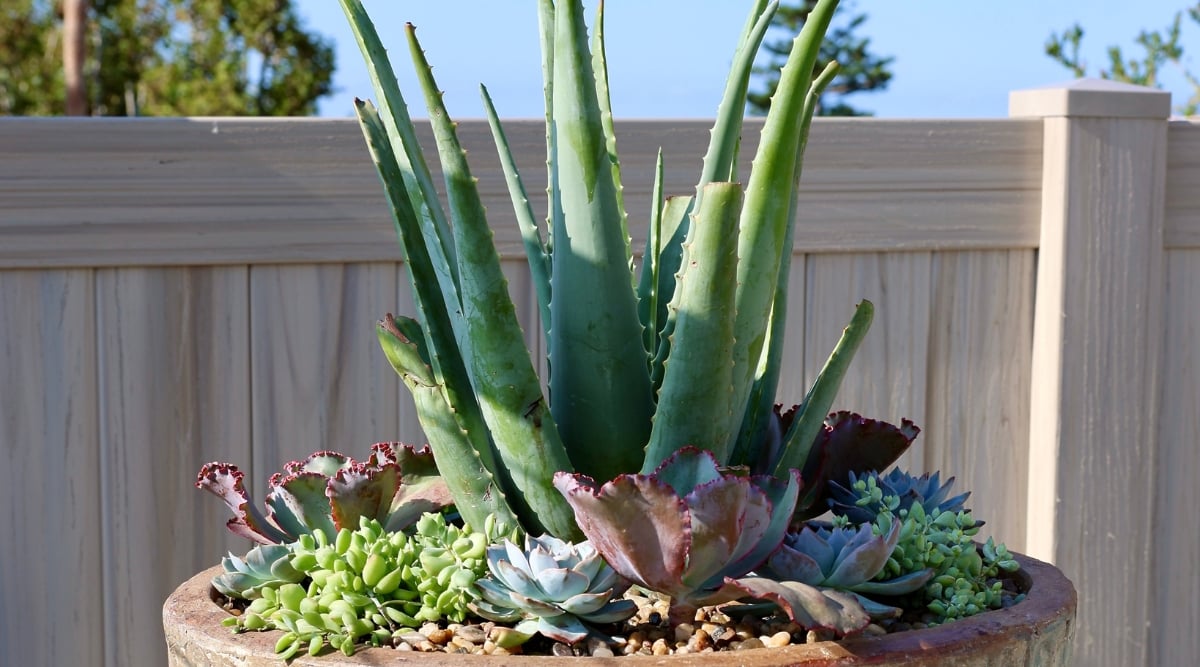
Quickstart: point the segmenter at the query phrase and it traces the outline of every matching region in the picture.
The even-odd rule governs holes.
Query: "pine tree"
[[[317,99],[330,93],[335,62],[331,41],[304,28],[291,0],[91,0],[86,22],[84,73],[87,113],[95,115],[305,115],[315,113]],[[62,0],[5,0],[6,9],[0,11],[0,115],[57,115],[65,112]]]
[[[870,39],[857,35],[868,17],[864,14],[856,13],[852,3],[844,3],[839,9],[822,45],[815,70],[820,71],[832,60],[839,61],[840,71],[822,95],[818,106],[818,115],[835,116],[871,116],[871,112],[851,106],[845,99],[853,94],[885,90],[892,78],[891,65],[895,58],[878,56],[870,50]],[[765,114],[779,81],[779,69],[786,60],[794,38],[802,27],[805,20],[816,4],[816,0],[804,0],[799,3],[788,5],[781,4],[763,45],[762,53],[768,56],[767,61],[753,69],[762,87],[748,94],[748,112],[755,114]]]
[[[1141,31],[1135,41],[1145,51],[1141,58],[1127,60],[1123,51],[1119,46],[1110,46],[1107,50],[1109,67],[1098,72],[1098,77],[1138,85],[1162,88],[1160,73],[1165,65],[1170,64],[1178,68],[1191,89],[1187,102],[1176,108],[1184,116],[1194,116],[1200,108],[1200,79],[1183,64],[1184,48],[1181,36],[1182,12],[1177,12],[1169,25],[1162,31]],[[1087,65],[1079,55],[1085,30],[1077,23],[1060,34],[1052,34],[1045,46],[1045,53],[1068,69],[1077,77],[1087,76]],[[1186,11],[1194,23],[1200,24],[1200,3]]]

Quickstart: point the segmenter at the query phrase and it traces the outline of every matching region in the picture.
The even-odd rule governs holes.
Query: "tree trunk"
[[[87,115],[87,103],[86,86],[83,74],[85,55],[85,41],[88,0],[64,0],[63,8],[64,18],[64,43],[63,47],[64,67],[64,76],[66,89],[65,102],[65,113],[69,116]]]

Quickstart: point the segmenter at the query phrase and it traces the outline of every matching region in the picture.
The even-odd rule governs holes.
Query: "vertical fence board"
[[[0,271],[0,460],[0,510],[5,538],[0,539],[0,665],[102,665],[106,641],[101,620],[107,612],[102,593],[101,517],[97,412],[93,276],[90,270]]]
[[[925,356],[929,333],[931,252],[810,255],[806,263],[806,309],[804,378],[806,386],[811,385],[850,319],[858,302],[866,298],[875,305],[875,317],[870,330],[854,358],[833,408],[853,411],[867,417],[897,423],[903,418],[911,419],[924,430],[937,429],[939,425],[929,423],[925,402],[926,372]],[[923,438],[919,438],[897,464],[908,467],[911,461],[922,462],[924,446]]]
[[[1164,372],[1161,377],[1162,413],[1158,428],[1159,439],[1153,552],[1154,594],[1150,629],[1151,639],[1150,664],[1163,666],[1193,664],[1200,653],[1200,635],[1195,631],[1200,625],[1200,567],[1196,558],[1200,551],[1200,533],[1193,518],[1196,507],[1200,507],[1200,447],[1196,438],[1200,428],[1200,278],[1200,249],[1167,250],[1167,294]]]
[[[398,404],[399,380],[379,348],[374,328],[376,321],[397,304],[395,264],[254,266],[250,271],[253,455],[258,484],[265,484],[266,475],[281,469],[284,463],[323,449],[335,450],[358,459],[367,457],[371,443],[396,439],[399,430]]]
[[[249,547],[245,540],[229,535],[223,526],[230,514],[221,501],[191,486],[201,465],[212,460],[229,461],[247,469],[250,455],[247,278],[245,267],[100,269],[96,276],[98,342],[101,374],[99,389],[105,408],[101,416],[104,535],[106,665],[155,665],[164,658],[160,603],[181,581],[218,560],[226,548],[241,553]]]
[[[1032,302],[1034,271],[1033,250],[943,252],[935,256],[932,311],[928,355],[929,386],[927,396],[929,422],[938,426],[925,432],[925,454],[922,469],[957,477],[956,490],[972,492],[969,504],[977,517],[987,522],[986,532],[1016,551],[1024,549],[1027,450],[1023,445],[1029,426],[1029,404],[1026,397],[1032,346]]]
[[[1031,368],[1027,543],[1032,556],[1053,560],[1081,591],[1074,657],[1079,665],[1140,665],[1148,661],[1153,587],[1154,505],[1165,289],[1163,220],[1169,95],[1160,91],[1104,81],[1082,81],[1062,88],[1014,92],[1009,107],[1021,115],[1044,115],[1045,165]]]

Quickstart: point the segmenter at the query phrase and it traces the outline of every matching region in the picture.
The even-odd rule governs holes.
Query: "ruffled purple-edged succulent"
[[[904,419],[899,426],[882,421],[866,418],[849,410],[829,414],[800,471],[805,486],[804,492],[797,504],[794,520],[800,522],[820,515],[828,510],[827,500],[830,492],[829,482],[847,483],[851,472],[862,474],[871,470],[885,470],[905,452],[921,431],[912,421]],[[796,415],[797,407],[782,412],[777,406],[775,417],[778,421],[778,432],[788,432]],[[769,441],[765,452],[754,465],[755,471],[775,466]]]
[[[357,529],[361,517],[378,520],[387,530],[396,531],[411,525],[426,512],[437,511],[452,503],[449,491],[438,475],[431,450],[398,443],[379,443],[372,446],[372,455],[362,463],[334,451],[319,451],[302,460],[287,463],[282,472],[273,474],[269,480],[265,515],[255,504],[244,485],[244,474],[233,464],[215,462],[203,465],[195,485],[220,497],[236,515],[226,523],[232,533],[262,544],[288,543],[318,529],[331,538],[343,527]]]
[[[896,596],[910,593],[922,587],[934,575],[932,570],[917,571],[886,581],[873,580],[883,570],[899,539],[899,522],[885,535],[873,535],[872,526],[815,528],[809,525],[797,532],[788,533],[779,547],[759,569],[760,576],[729,582],[749,596],[774,602],[796,623],[805,627],[827,629],[843,636],[861,631],[871,620],[897,616],[902,610],[871,599],[866,596]]]
[[[651,475],[623,474],[600,486],[587,476],[562,472],[555,475],[554,483],[573,508],[578,525],[593,546],[618,573],[638,585],[670,596],[672,618],[684,618],[699,606],[738,599],[742,593],[725,585],[730,579],[743,576],[761,564],[781,543],[802,485],[798,471],[793,470],[786,480],[767,475],[750,476],[721,470],[711,452],[687,446],[671,455]]]

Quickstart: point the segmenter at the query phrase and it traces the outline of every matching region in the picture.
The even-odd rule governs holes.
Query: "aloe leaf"
[[[470,456],[478,460],[485,471],[496,470],[484,422],[454,337],[454,326],[439,287],[435,269],[414,213],[392,148],[377,110],[369,102],[355,101],[360,123],[390,204],[416,305],[424,324],[419,326],[422,336],[415,336],[416,322],[406,325],[419,358],[429,366],[427,370],[418,369],[410,354],[393,358],[404,363],[396,369],[403,368],[422,383],[405,385],[423,387],[422,392],[412,392],[419,406],[435,411],[428,419],[438,420],[439,399],[453,416],[454,428],[426,429],[426,435],[440,460]],[[456,474],[452,469],[447,475],[447,483],[456,493],[470,490],[470,479],[454,479]],[[480,505],[485,508],[494,505],[494,510],[505,516],[514,515],[504,502],[502,493],[495,493],[496,500]],[[466,447],[471,451],[459,450],[461,435],[455,436],[455,429],[469,434]],[[474,521],[481,521],[489,511],[485,509]],[[439,397],[418,396],[433,391]],[[469,470],[466,475],[479,476],[475,470]],[[460,498],[475,498],[477,493]],[[492,478],[490,472],[482,479]]]
[[[484,102],[489,123],[509,191],[535,288],[545,338],[549,340],[550,314],[550,259],[548,250],[543,240],[525,189],[500,121],[486,87],[481,86],[481,95]]]
[[[735,418],[730,402],[733,392],[733,368],[731,357],[734,344],[733,321],[737,266],[736,246],[728,241],[735,233],[742,201],[742,187],[735,183],[713,183],[706,186],[685,247],[684,263],[670,307],[675,315],[672,350],[667,362],[642,473],[649,474],[676,449],[688,445],[711,451],[718,461],[725,462],[733,430],[740,424],[740,413]]]
[[[818,434],[819,434],[854,355],[868,331],[874,315],[873,303],[864,299],[858,306],[850,323],[845,329],[834,349],[805,398],[785,437],[780,457],[772,472],[778,475],[791,468],[803,468]]]
[[[612,175],[620,218],[622,233],[626,241],[627,260],[632,275],[633,266],[628,227],[628,217],[624,202],[620,163],[617,150],[615,129],[613,119],[605,48],[604,21],[605,1],[601,0],[597,3],[596,17],[593,27],[592,54],[592,65],[595,77],[596,92],[608,155],[611,162]]]
[[[492,237],[478,189],[430,69],[410,23],[407,29],[411,54],[425,95],[446,182],[448,199],[455,224],[453,230],[459,263],[458,269],[464,328],[456,333],[479,405],[501,459],[528,508],[514,505],[527,529],[567,537],[578,534],[571,508],[551,484],[554,472],[573,469],[541,391],[540,382],[529,356]]]
[[[420,370],[421,355],[419,342],[402,334],[396,322],[389,318],[377,326],[377,335],[386,357],[408,388],[413,397],[419,420],[434,453],[440,473],[455,500],[457,508],[469,525],[482,527],[489,515],[495,515],[498,522],[516,525],[517,519],[506,501],[506,496],[485,463],[481,451],[491,453],[488,449],[472,442],[462,422],[462,414],[452,408],[442,387],[437,384],[430,369]]]
[[[648,355],[653,355],[657,348],[658,322],[658,273],[660,269],[658,258],[662,243],[664,159],[663,152],[660,146],[656,159],[655,176],[652,188],[652,203],[645,249],[643,253],[642,266],[638,290],[638,311],[643,330],[644,343]]]
[[[814,66],[823,37],[837,5],[837,0],[821,0],[810,13],[781,72],[779,87],[763,127],[760,142],[746,190],[739,235],[739,257],[755,259],[739,263],[736,328],[734,405],[745,406],[767,334],[767,326],[780,273],[782,254],[791,252],[791,247],[784,247],[790,220],[792,194],[797,185],[794,178],[799,169],[797,156],[807,127],[803,115],[811,88]]]
[[[667,199],[662,215],[661,242],[657,260],[655,302],[657,313],[655,320],[657,328],[657,345],[651,364],[651,378],[654,394],[658,394],[663,376],[664,364],[670,353],[675,314],[668,306],[674,297],[676,286],[676,276],[682,264],[683,244],[689,229],[688,221],[694,198],[690,196],[676,196]]]
[[[767,337],[756,371],[748,402],[731,459],[731,464],[741,464],[757,458],[765,438],[775,401],[782,364],[787,315],[788,289],[795,235],[799,190],[797,186],[792,192],[778,280],[771,309]],[[838,63],[834,61],[828,64],[815,80],[807,96],[802,114],[801,140],[797,152],[793,182],[799,183],[809,131],[821,94],[831,81],[838,70]]]
[[[553,129],[556,140],[555,163],[564,216],[554,221],[553,238],[561,252],[554,252],[552,263],[551,341],[550,350],[552,411],[575,466],[589,475],[606,479],[641,466],[641,449],[648,438],[653,399],[635,296],[627,266],[628,239],[618,222],[622,216],[611,167],[581,9],[576,3],[564,2],[554,8]]]
[[[376,30],[360,0],[339,0],[364,59],[376,96],[376,102],[390,145],[402,147],[396,154],[397,165],[409,193],[412,209],[420,221],[432,261],[444,293],[448,295],[456,293],[448,286],[457,284],[457,276],[454,272],[455,251],[451,241],[450,229],[418,141],[392,66]]]
[[[553,230],[561,225],[563,213],[558,185],[557,154],[557,141],[554,129],[553,98],[555,13],[553,0],[538,0],[539,36],[542,60],[545,125],[545,134],[547,177],[547,194],[548,210],[546,220],[547,237],[546,247],[548,254],[553,252]]]
[[[747,93],[755,59],[762,41],[778,9],[779,1],[757,0],[749,15],[735,52],[731,68],[710,136],[710,143],[704,157],[700,180],[697,186],[697,205],[699,205],[703,186],[714,181],[733,180],[736,168]]]

